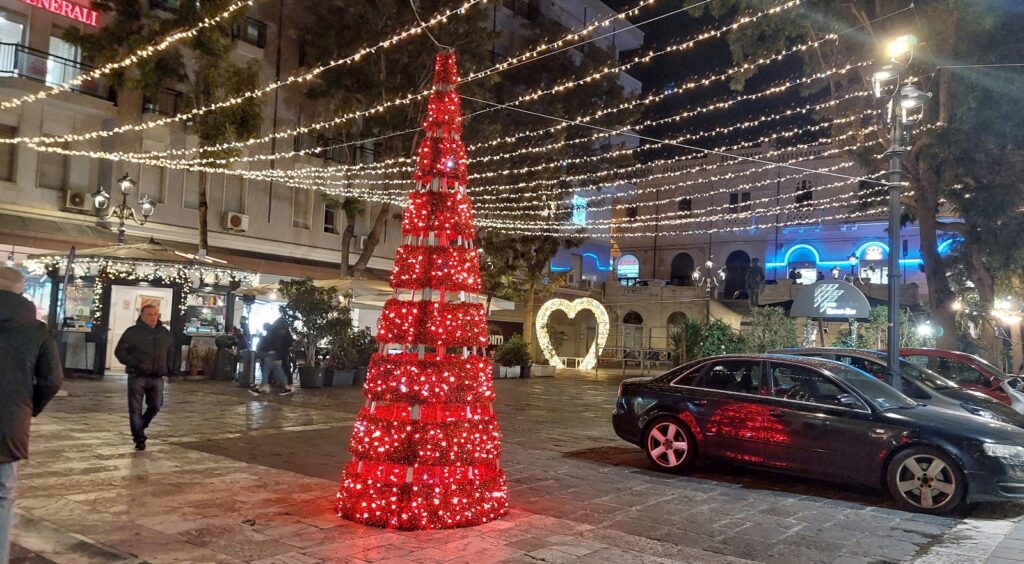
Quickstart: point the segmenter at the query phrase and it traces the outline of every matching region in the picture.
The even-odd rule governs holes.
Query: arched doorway
[[[674,312],[668,316],[666,325],[670,329],[683,326],[688,318],[685,313],[676,311],[678,312]]]
[[[693,284],[692,278],[692,274],[694,270],[694,261],[691,255],[685,252],[680,252],[672,259],[670,281],[671,285],[684,286],[689,286]]]
[[[642,315],[635,311],[631,310],[624,315],[622,325],[622,346],[625,348],[639,349],[643,347],[643,326],[644,320]]]
[[[745,297],[746,284],[745,279],[750,266],[750,256],[745,252],[740,249],[729,254],[726,260],[725,267],[725,273],[724,288],[720,299],[737,299]]]

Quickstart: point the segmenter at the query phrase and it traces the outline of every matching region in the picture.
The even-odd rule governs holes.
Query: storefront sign
[[[98,12],[81,5],[65,0],[23,0],[21,1],[32,6],[43,8],[55,14],[61,15],[94,27],[98,27]]]
[[[640,261],[636,256],[629,254],[625,254],[620,257],[616,264],[616,268],[617,278],[622,279],[635,279],[639,278]]]
[[[866,298],[861,291],[851,284],[840,281],[820,281],[801,290],[794,302],[790,312],[791,317],[861,319],[869,318],[870,306]]]

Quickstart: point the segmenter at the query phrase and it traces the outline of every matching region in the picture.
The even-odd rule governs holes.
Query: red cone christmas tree
[[[475,248],[471,203],[465,191],[468,177],[465,148],[461,140],[461,104],[454,88],[458,78],[455,53],[442,53],[436,57],[433,86],[423,124],[426,134],[418,149],[417,184],[403,218],[403,244],[397,251],[391,283],[396,295],[386,303],[379,322],[377,340],[382,350],[371,359],[364,390],[367,402],[359,413],[350,444],[353,459],[345,468],[338,494],[338,515],[363,524],[400,529],[433,529],[472,526],[492,520],[508,513],[506,480],[500,465],[500,432],[492,406],[494,398],[491,363],[483,354],[487,343],[486,317],[482,304],[465,299],[481,290],[479,259]],[[401,354],[385,354],[387,345],[403,345]]]

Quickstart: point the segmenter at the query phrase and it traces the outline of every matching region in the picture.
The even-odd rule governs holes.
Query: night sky
[[[723,39],[708,39],[700,42],[690,50],[658,56],[648,63],[633,69],[629,72],[643,83],[644,95],[669,89],[674,85],[720,73],[734,66],[727,41]],[[717,110],[678,122],[642,129],[640,134],[661,139],[727,126],[791,108],[800,107],[819,100],[801,98],[795,88],[781,94],[739,103],[726,110]],[[730,18],[717,19],[706,15],[696,18],[682,12],[648,24],[641,23],[649,19],[679,9],[681,2],[655,4],[631,19],[645,34],[645,44],[639,52],[622,54],[623,61],[631,60],[636,54],[660,50],[668,46],[684,42],[704,31],[717,29],[732,22]],[[642,120],[663,118],[725,99],[734,98],[743,94],[730,89],[728,79],[710,85],[695,88],[647,106]],[[705,148],[716,148],[762,137],[776,131],[788,130],[800,124],[814,123],[805,115],[800,115],[725,134],[699,138],[687,144]],[[799,57],[793,56],[765,67],[748,80],[747,93],[760,91],[772,85],[804,74]],[[684,149],[671,148],[643,151],[640,158],[645,161],[661,158],[671,158],[693,153]],[[627,0],[607,0],[606,4],[617,10],[629,9],[636,2]],[[804,136],[779,142],[787,144],[805,143],[814,139]]]

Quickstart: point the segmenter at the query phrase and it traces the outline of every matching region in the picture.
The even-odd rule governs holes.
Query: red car
[[[961,352],[937,349],[915,348],[904,348],[900,350],[901,356],[914,363],[927,368],[968,389],[980,392],[1007,404],[1011,404],[1010,398],[1001,388],[1001,382],[1009,377],[998,368],[977,356]]]

